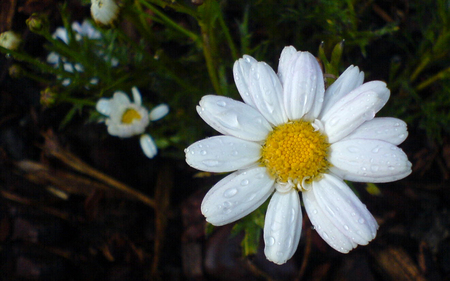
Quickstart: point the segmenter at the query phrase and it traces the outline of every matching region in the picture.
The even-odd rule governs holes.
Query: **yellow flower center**
[[[326,140],[326,136],[322,134],[312,126],[310,122],[302,121],[294,121],[277,126],[273,130],[268,136],[262,148],[261,155],[261,163],[267,167],[269,173],[279,181],[284,183],[291,182],[299,187],[304,181],[308,183],[328,169],[330,165],[327,160],[327,156],[329,144]]]
[[[132,108],[130,108],[126,110],[122,116],[122,118],[121,122],[125,124],[130,124],[136,119],[140,119],[142,118],[138,111]]]

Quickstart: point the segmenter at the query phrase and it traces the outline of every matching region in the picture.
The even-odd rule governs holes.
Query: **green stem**
[[[236,47],[234,43],[228,28],[224,20],[222,11],[221,10],[218,17],[219,23],[224,33],[226,39],[228,43],[234,61],[238,60],[239,59],[239,55]]]
[[[174,1],[168,2],[161,0],[149,0],[162,8],[170,7],[171,8],[177,12],[178,12],[190,15],[191,16],[198,20],[198,14],[194,9],[184,6],[178,1]]]
[[[410,81],[413,82],[422,71],[430,62],[430,58],[429,56],[425,56],[421,62],[416,68],[410,78]]]
[[[419,91],[427,87],[431,84],[438,80],[443,79],[449,76],[450,76],[450,67],[446,69],[445,69],[421,83],[416,87],[416,90]]]
[[[205,58],[209,75],[214,88],[217,95],[222,95],[222,91],[220,85],[216,66],[215,65],[213,56],[212,51],[213,47],[212,40],[214,38],[211,38],[209,32],[209,28],[204,25],[205,24],[200,24],[202,30],[203,48]]]
[[[172,20],[163,13],[158,9],[149,3],[148,3],[143,0],[139,0],[141,3],[152,11],[160,18],[169,26],[180,32],[190,38],[199,45],[200,41],[200,40],[198,35],[184,28]]]

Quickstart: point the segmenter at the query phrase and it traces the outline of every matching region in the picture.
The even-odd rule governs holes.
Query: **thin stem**
[[[219,23],[224,33],[226,39],[228,43],[229,48],[230,48],[233,59],[235,61],[239,59],[239,55],[236,47],[234,43],[228,28],[224,20],[222,11],[220,12],[218,17]]]
[[[450,67],[446,69],[445,69],[431,77],[426,80],[418,85],[416,88],[417,91],[419,91],[427,87],[431,84],[438,80],[443,79],[449,76],[450,76]]]
[[[200,40],[198,35],[184,28],[172,20],[163,13],[158,9],[149,3],[145,2],[144,0],[140,0],[141,3],[151,10],[159,17],[169,26],[180,32],[190,38],[195,42],[198,44],[199,42],[200,44]]]

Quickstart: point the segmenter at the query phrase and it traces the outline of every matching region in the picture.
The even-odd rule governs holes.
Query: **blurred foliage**
[[[388,1],[356,0],[335,1],[331,0],[295,0],[277,1],[273,0],[225,1],[212,0],[194,1],[200,5],[194,5],[190,1],[162,0],[121,1],[121,17],[112,28],[95,27],[102,35],[100,39],[76,40],[71,25],[73,15],[66,5],[60,6],[61,20],[69,35],[68,45],[52,36],[56,23],[48,23],[44,15],[34,15],[32,31],[46,39],[45,49],[64,57],[68,63],[83,65],[83,71],[68,72],[61,63],[56,68],[45,62],[46,54],[36,57],[22,50],[12,51],[0,47],[0,51],[16,60],[14,75],[23,75],[40,82],[43,89],[42,93],[50,96],[52,100],[42,98],[45,107],[72,104],[65,117],[60,121],[62,126],[69,124],[77,113],[88,121],[97,121],[101,115],[95,111],[95,103],[101,97],[110,97],[117,90],[128,92],[134,86],[140,88],[145,105],[153,106],[162,102],[169,104],[171,113],[151,129],[163,157],[183,158],[183,147],[215,132],[198,117],[195,108],[204,94],[216,94],[239,98],[232,76],[232,67],[235,60],[245,53],[265,61],[276,69],[279,55],[284,46],[293,45],[299,50],[309,51],[318,56],[324,67],[328,85],[351,64],[359,65],[369,79],[384,79],[391,90],[391,99],[381,114],[400,117],[412,127],[424,130],[429,141],[440,142],[450,131],[450,7],[449,0],[426,1],[414,0],[396,3]],[[245,254],[254,253],[257,246],[265,205],[235,226],[234,232],[244,231],[243,249]],[[70,79],[70,85],[62,85],[63,79]],[[90,1],[84,0],[78,4],[88,6]],[[113,67],[112,58],[118,60],[118,65]],[[90,83],[92,78],[99,79],[97,84]],[[369,186],[374,194],[377,186]],[[86,9],[85,18],[91,18]]]

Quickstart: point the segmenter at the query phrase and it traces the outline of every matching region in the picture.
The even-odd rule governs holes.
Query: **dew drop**
[[[360,224],[364,224],[365,222],[366,221],[362,218],[359,218],[358,221]]]
[[[205,160],[201,162],[206,166],[211,167],[216,167],[220,165],[222,163],[216,160]]]
[[[237,194],[238,190],[235,188],[229,188],[231,189],[227,189],[223,194],[224,197],[228,198],[232,197]]]
[[[253,200],[256,196],[256,193],[252,193],[254,194],[251,194],[247,201],[248,201],[248,202]]]
[[[372,164],[371,169],[373,172],[377,172],[379,170],[379,166],[377,165],[373,165]]]
[[[227,105],[225,101],[219,101],[215,104],[217,104],[217,106],[224,107]]]
[[[355,146],[349,146],[347,149],[348,151],[352,153],[356,153],[359,152],[359,148]]]
[[[281,257],[283,254],[283,252],[279,251],[276,253],[278,254],[276,255]]]
[[[391,166],[388,166],[388,169],[392,171],[393,170],[395,170],[395,167]]]
[[[201,150],[200,153],[201,155],[205,155],[208,153],[204,150]]]
[[[348,231],[349,229],[350,228],[346,225],[344,225],[344,229]]]
[[[273,246],[275,244],[275,240],[274,237],[271,236],[267,238],[266,243],[267,246]]]
[[[371,152],[374,153],[378,153],[380,149],[380,147],[379,146],[375,146],[377,147],[373,148]]]
[[[224,201],[226,202],[223,202],[223,207],[228,209],[229,208],[232,206],[232,203],[228,201]]]
[[[327,233],[325,232],[323,232],[323,236],[325,239],[329,239],[329,237]]]
[[[243,180],[242,180],[240,184],[243,186],[245,186],[249,184],[249,180],[245,179]]]
[[[313,211],[313,214],[317,214],[318,212],[315,208]]]
[[[231,155],[236,156],[238,155],[238,151],[234,150],[231,152]]]
[[[333,126],[337,124],[339,120],[339,118],[335,117],[331,120],[330,121],[330,126]]]

